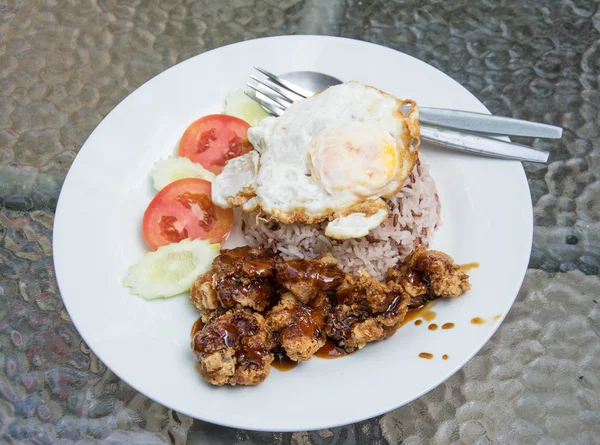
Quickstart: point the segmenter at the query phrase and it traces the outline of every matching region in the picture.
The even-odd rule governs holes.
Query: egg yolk
[[[349,193],[363,197],[378,195],[395,177],[398,167],[398,156],[395,142],[391,135],[381,128],[362,122],[350,122],[328,127],[320,133],[312,140],[308,150],[309,164],[313,178],[330,194]]]

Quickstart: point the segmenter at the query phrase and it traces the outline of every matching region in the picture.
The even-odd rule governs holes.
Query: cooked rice
[[[373,276],[382,280],[388,267],[402,260],[417,246],[421,244],[428,246],[434,231],[440,223],[440,202],[433,179],[430,175],[428,164],[417,160],[417,165],[399,193],[387,201],[389,213],[388,219],[381,225],[373,230],[364,238],[339,241],[330,238],[325,235],[326,222],[311,225],[299,224],[282,224],[275,221],[265,222],[257,218],[259,212],[244,214],[242,229],[245,237],[250,245],[267,247],[279,252],[285,259],[300,258],[313,258],[328,251],[338,259],[342,268],[348,272],[355,272],[362,267]]]

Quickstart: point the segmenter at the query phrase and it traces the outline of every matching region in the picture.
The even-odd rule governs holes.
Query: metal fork
[[[462,111],[420,107],[421,139],[443,147],[465,152],[508,159],[546,163],[550,153],[520,144],[508,142],[471,132],[475,131],[499,135],[517,135],[537,137],[557,138],[561,137],[562,129],[550,125],[503,117]],[[263,106],[266,111],[275,116],[281,116],[292,103],[311,96],[315,93],[259,67],[254,67],[267,78],[260,78],[254,75],[249,76],[255,82],[248,82],[245,93]]]

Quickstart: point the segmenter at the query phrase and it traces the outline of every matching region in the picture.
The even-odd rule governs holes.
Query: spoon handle
[[[420,128],[421,134],[421,139],[446,148],[483,155],[515,160],[545,163],[548,159],[549,153],[546,151],[537,150],[527,146],[500,140],[480,135],[456,131],[446,128],[433,126],[422,124]]]
[[[534,137],[557,139],[561,137],[562,133],[562,128],[551,125],[500,116],[495,116],[478,113],[447,109],[423,107],[419,107],[420,111],[420,115],[419,119],[421,123],[431,124],[474,132],[478,132],[491,134]]]

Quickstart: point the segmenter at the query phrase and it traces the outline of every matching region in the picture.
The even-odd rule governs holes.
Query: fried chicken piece
[[[393,283],[388,284],[379,282],[376,278],[369,276],[365,271],[361,271],[356,275],[347,275],[344,281],[338,288],[336,294],[337,304],[331,309],[326,322],[326,333],[348,352],[352,352],[363,347],[369,342],[382,340],[393,335],[400,326],[408,309],[409,297],[400,286]]]
[[[273,345],[271,332],[262,316],[247,309],[236,308],[228,311],[217,317],[197,331],[192,339],[192,348],[199,363],[201,376],[209,383],[219,386],[227,384],[232,385],[255,385],[263,381],[270,374],[270,365],[273,360],[273,355],[270,351]]]
[[[213,271],[220,275],[228,276],[234,274],[241,274],[255,279],[272,277],[274,272],[274,256],[270,251],[260,247],[243,246],[232,249],[222,250],[220,255],[214,261],[212,267]]]
[[[273,280],[275,261],[272,252],[260,248],[246,246],[223,251],[214,261],[210,270],[197,278],[190,291],[190,302],[200,310],[204,322],[208,322],[214,315],[215,311],[220,308],[229,309],[237,306],[246,307],[262,312],[271,306],[275,291]]]
[[[271,310],[267,317],[267,325],[273,330],[275,341],[281,345],[290,359],[296,361],[308,361],[316,351],[325,344],[326,340],[324,328],[326,317],[330,307],[330,303],[324,292],[311,301],[310,305],[303,304],[289,291],[282,295],[280,303]]]
[[[337,267],[337,261],[331,254],[327,253],[314,260],[302,259],[290,260],[276,263],[276,278],[278,282],[293,293],[301,303],[308,304],[319,293],[337,288],[342,282],[345,275],[343,271]]]
[[[411,297],[410,308],[418,308],[428,301],[440,298],[456,298],[471,288],[468,275],[458,266],[450,256],[442,252],[427,249],[421,245],[416,248],[402,263],[388,269],[386,276],[388,284],[392,282],[401,286]]]
[[[190,290],[190,301],[200,312],[202,322],[207,323],[209,322],[215,313],[221,307],[217,297],[215,288],[213,284],[213,274],[209,273],[206,273],[199,276],[193,284]]]
[[[244,276],[234,276],[230,276],[217,278],[215,287],[217,297],[222,307],[231,308],[240,305],[244,307],[249,307],[257,311],[262,312],[266,310],[269,306],[272,298],[275,293],[275,288],[271,280],[259,279],[255,279]]]

